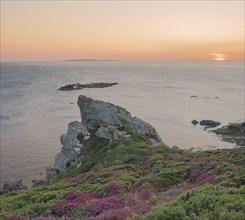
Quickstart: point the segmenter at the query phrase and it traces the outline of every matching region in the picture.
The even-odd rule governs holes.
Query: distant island
[[[64,62],[71,61],[118,61],[120,60],[110,59],[67,59],[63,61],[66,61]]]

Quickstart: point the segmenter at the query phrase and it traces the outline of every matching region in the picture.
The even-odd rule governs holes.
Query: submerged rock
[[[198,121],[194,119],[195,120],[193,120],[190,122],[194,125],[197,125],[198,123]]]
[[[216,121],[210,120],[203,120],[198,123],[202,126],[205,126],[205,129],[212,128],[219,126],[221,123]]]
[[[215,130],[213,130],[211,131],[221,136],[223,140],[224,141],[232,143],[235,143],[236,145],[245,147],[245,120],[244,122],[238,123],[232,123],[226,126],[224,126]]]
[[[63,145],[60,152],[56,155],[54,165],[47,169],[47,179],[51,179],[61,171],[65,171],[69,167],[78,167],[86,160],[86,149],[92,147],[94,143],[102,146],[106,143],[109,144],[114,140],[119,140],[123,141],[130,140],[133,135],[137,134],[141,135],[153,146],[163,145],[164,144],[157,132],[150,124],[136,117],[132,117],[130,113],[125,109],[119,106],[106,102],[95,100],[81,95],[78,99],[78,105],[80,109],[82,122],[75,121],[68,124],[68,130],[66,134],[61,135],[60,140],[61,144]]]
[[[102,83],[97,83],[83,84],[77,83],[73,84],[69,84],[59,88],[58,90],[64,91],[77,90],[83,89],[86,88],[101,88],[110,87],[118,84],[117,82],[113,83],[108,83],[100,82]]]

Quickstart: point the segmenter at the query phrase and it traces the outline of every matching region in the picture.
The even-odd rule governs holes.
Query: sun
[[[212,60],[219,61],[223,61],[227,60],[227,56],[225,54],[221,53],[211,53],[210,55],[212,56]]]
[[[222,61],[227,60],[223,57],[215,57],[217,58],[213,58],[213,60],[220,61]]]

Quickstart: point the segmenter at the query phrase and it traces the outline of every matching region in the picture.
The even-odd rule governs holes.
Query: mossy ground
[[[85,163],[77,169],[70,167],[67,172],[59,174],[52,183],[22,191],[1,196],[0,219],[21,219],[20,215],[31,219],[40,216],[47,216],[57,218],[98,220],[103,219],[130,219],[139,220],[164,219],[168,220],[181,219],[199,220],[208,219],[245,219],[245,152],[244,148],[229,150],[222,150],[193,152],[169,148],[165,146],[151,147],[143,137],[134,134],[132,139],[128,141],[115,141],[111,143],[100,139],[92,138],[86,151]]]

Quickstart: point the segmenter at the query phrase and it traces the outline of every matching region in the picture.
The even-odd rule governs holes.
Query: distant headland
[[[112,59],[67,59],[62,61],[65,61],[63,62],[72,61],[118,61],[120,60]]]

